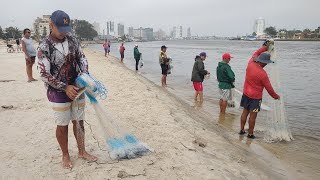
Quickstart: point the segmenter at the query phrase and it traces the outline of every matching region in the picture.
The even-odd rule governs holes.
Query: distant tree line
[[[76,20],[71,20],[71,28],[72,28],[75,35],[81,40],[93,40],[98,34],[94,29],[92,24],[85,20],[80,20],[74,19]],[[4,29],[4,31],[0,25],[0,39],[5,39],[5,40],[21,38],[22,36],[22,31],[20,30],[16,27],[10,27]],[[38,30],[37,28],[33,34],[34,38],[38,41],[47,36],[48,35],[46,29],[46,27],[44,27],[43,34],[39,34]]]
[[[320,38],[320,27],[314,30],[308,29],[304,29],[303,31],[299,30],[295,30],[280,29],[278,31],[275,27],[271,26],[269,27],[267,27],[264,31],[267,35],[273,37],[277,37],[285,39],[292,39],[297,37],[304,38]]]
[[[21,38],[22,36],[22,32],[16,27],[11,27],[5,28],[5,29],[4,31],[0,25],[0,39],[7,39],[5,40],[12,39]]]

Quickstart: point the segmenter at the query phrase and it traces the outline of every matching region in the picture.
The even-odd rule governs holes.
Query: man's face
[[[29,30],[27,30],[24,35],[27,39],[28,38],[31,36],[31,31]]]
[[[164,48],[162,50],[163,52],[167,52],[165,51],[168,49]]]
[[[200,56],[201,60],[205,60],[206,58],[206,56]]]
[[[50,26],[52,30],[51,35],[52,35],[56,38],[60,40],[63,40],[65,37],[67,33],[63,33],[59,32],[59,31],[55,24],[51,22],[50,21]]]
[[[231,59],[229,58],[227,58],[223,60],[227,63],[229,63]]]

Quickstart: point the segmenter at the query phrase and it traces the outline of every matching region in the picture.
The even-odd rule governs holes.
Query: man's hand
[[[279,95],[276,99],[275,97],[275,100],[280,100],[280,96]]]
[[[78,87],[72,85],[68,85],[66,89],[66,93],[68,97],[72,100],[76,99],[75,98],[78,94],[77,90],[79,90],[79,88],[76,88]]]

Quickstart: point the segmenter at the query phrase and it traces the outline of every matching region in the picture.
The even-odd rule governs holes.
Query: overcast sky
[[[320,0],[216,0],[27,0],[23,1],[19,0],[0,0],[0,27],[5,27],[14,25],[21,29],[27,27],[31,27],[36,17],[40,17],[44,14],[50,14],[54,11],[59,9],[68,13],[71,19],[84,19],[90,22],[98,21],[102,27],[108,19],[116,22],[124,23],[126,30],[129,26],[138,27],[153,27],[155,31],[160,28],[168,32],[174,26],[178,26],[182,25],[185,32],[187,27],[191,27],[192,35],[207,35],[228,36],[235,36],[253,32],[253,28],[255,19],[260,17],[264,18],[266,22],[266,26],[274,26],[278,29],[280,28],[295,29],[303,29],[307,28],[314,29],[320,26],[320,15],[319,10],[320,4]]]

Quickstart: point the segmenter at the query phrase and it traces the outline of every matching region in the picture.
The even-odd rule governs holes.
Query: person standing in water
[[[47,97],[51,105],[54,115],[56,126],[56,137],[62,152],[62,163],[63,167],[69,169],[73,167],[68,150],[68,126],[71,120],[72,121],[74,134],[78,147],[78,157],[90,162],[97,161],[98,158],[88,153],[85,148],[84,110],[85,108],[85,103],[84,94],[80,95],[76,101],[75,99],[78,95],[78,89],[75,85],[75,80],[81,72],[88,72],[88,62],[80,46],[79,42],[71,33],[70,20],[69,15],[62,11],[58,10],[51,14],[50,25],[51,33],[47,36],[39,46],[38,55],[39,60],[38,65],[40,72],[40,76],[47,88]]]
[[[231,89],[234,88],[235,76],[235,75],[230,66],[229,63],[232,57],[229,53],[225,53],[222,57],[222,61],[218,63],[217,72],[216,70],[217,75],[217,79],[219,83],[219,87],[220,99],[219,103],[220,107],[220,112],[221,114],[225,114],[226,109],[228,102],[228,101],[232,100],[232,93]]]
[[[196,103],[199,95],[200,101],[200,107],[203,103],[203,87],[202,83],[205,75],[209,74],[211,73],[206,70],[205,69],[204,62],[207,56],[205,52],[201,52],[199,56],[196,56],[195,61],[193,67],[191,80],[193,83],[193,84],[195,91],[194,100]]]
[[[109,44],[107,39],[106,38],[103,45],[105,53],[105,57],[107,57],[109,50]]]
[[[266,72],[263,68],[268,64],[274,62],[269,58],[271,57],[269,52],[267,52],[270,43],[266,43],[263,47],[259,49],[254,53],[247,66],[246,73],[245,81],[243,90],[243,94],[240,105],[243,109],[240,121],[240,130],[239,134],[242,135],[246,133],[244,130],[248,115],[249,115],[249,128],[247,137],[253,139],[256,137],[253,133],[255,125],[256,118],[261,106],[264,87],[270,95],[275,99],[280,99],[280,97],[274,90],[271,84],[268,76]]]
[[[159,57],[159,63],[161,67],[162,75],[161,81],[162,85],[162,87],[166,87],[167,85],[167,76],[169,68],[170,58],[167,57],[166,52],[167,48],[164,44],[162,47],[161,45],[161,51]]]
[[[135,67],[136,71],[138,71],[138,67],[140,59],[141,59],[141,54],[138,48],[138,46],[139,45],[135,44],[134,51],[134,58],[136,62],[136,66]]]
[[[121,63],[123,63],[124,55],[125,50],[124,43],[121,43],[121,47],[120,45],[119,50],[121,58]]]
[[[25,56],[26,66],[26,70],[28,78],[27,82],[37,81],[37,80],[33,78],[32,68],[34,63],[35,63],[36,54],[36,50],[34,47],[33,41],[31,37],[31,33],[30,29],[27,28],[23,30],[24,36],[21,40],[22,46],[22,51],[24,52]]]

